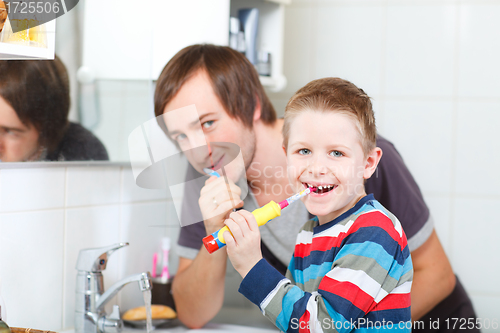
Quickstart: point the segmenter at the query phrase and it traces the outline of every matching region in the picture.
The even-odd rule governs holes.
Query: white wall
[[[435,218],[438,234],[454,267],[472,298],[479,317],[500,320],[500,244],[497,240],[500,229],[500,222],[495,213],[500,205],[499,144],[495,135],[500,123],[500,40],[500,0],[294,0],[286,7],[284,67],[289,84],[284,92],[270,95],[280,114],[293,92],[311,80],[326,76],[338,76],[352,81],[373,97],[379,131],[395,143],[418,182]],[[130,241],[130,246],[113,254],[104,273],[106,286],[127,275],[151,269],[151,258],[163,235],[176,236],[179,226],[172,201],[166,192],[139,189],[135,185],[129,169],[116,167],[71,168],[62,167],[38,169],[0,169],[0,277],[10,325],[55,330],[73,326],[75,269],[76,257],[80,248],[102,246],[122,241]],[[100,86],[102,110],[118,105],[131,109],[142,109],[151,103],[143,100],[150,92],[141,90],[140,100],[130,94],[137,84],[108,82]],[[141,297],[135,286],[127,286],[116,299],[123,309],[139,304]],[[115,137],[107,138],[100,133],[106,141],[122,142]]]
[[[282,113],[287,101],[297,89],[314,79],[329,76],[336,76],[350,80],[368,93],[373,99],[379,131],[395,144],[415,177],[435,218],[437,232],[454,268],[471,296],[479,317],[500,320],[500,285],[497,280],[500,273],[500,220],[497,212],[500,205],[500,144],[497,136],[500,118],[500,1],[418,0],[294,0],[285,10],[285,74],[289,82],[285,92],[270,95],[278,111]]]
[[[2,282],[1,293],[7,306],[7,321],[10,326],[59,331],[73,326],[76,276],[75,264],[80,249],[105,246],[120,242],[130,242],[129,246],[118,251],[110,257],[108,267],[103,273],[106,287],[128,275],[151,270],[153,253],[160,250],[160,237],[169,236],[176,240],[180,228],[172,199],[166,190],[145,190],[136,186],[130,168],[106,166],[102,167],[60,167],[13,169],[0,169],[0,278]],[[142,305],[142,296],[137,285],[130,284],[119,293],[114,303],[120,304],[122,310]],[[172,271],[176,270],[175,242],[172,242],[174,247],[171,252]]]

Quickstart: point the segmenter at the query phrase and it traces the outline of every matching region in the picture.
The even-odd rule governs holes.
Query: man
[[[163,114],[192,104],[196,106],[206,142],[233,142],[240,146],[246,167],[246,175],[251,192],[244,201],[245,209],[252,210],[272,200],[279,202],[289,196],[285,154],[282,149],[282,119],[276,119],[275,112],[264,91],[254,68],[241,54],[229,48],[210,45],[193,45],[182,50],[169,61],[158,80],[155,95],[155,112],[163,129],[185,151],[197,146],[196,139],[187,129],[169,127],[169,122],[162,123]],[[441,318],[441,322],[450,317],[476,318],[471,303],[455,275],[433,228],[432,218],[417,186],[399,155],[390,142],[379,136],[377,143],[384,153],[376,174],[366,182],[366,190],[399,218],[408,237],[414,268],[414,277],[412,291],[412,320],[424,320]],[[182,228],[178,243],[182,252],[176,277],[173,283],[173,293],[180,320],[188,327],[201,327],[213,318],[222,307],[227,256],[224,248],[210,255],[202,246],[201,238],[219,229],[223,224],[225,214],[235,207],[232,200],[239,201],[241,191],[232,183],[228,186],[222,178],[210,178],[202,189],[186,186],[181,220],[191,220],[198,202],[204,222]],[[288,264],[295,239],[294,235],[307,219],[307,212],[302,205],[296,205],[276,219],[261,228],[263,256],[282,273]],[[281,223],[287,223],[288,228],[281,228]]]
[[[68,75],[64,65],[57,56],[54,60],[0,60],[0,162],[42,161],[109,160],[105,147],[93,134],[78,124],[69,122],[68,115],[70,106],[69,83]]]

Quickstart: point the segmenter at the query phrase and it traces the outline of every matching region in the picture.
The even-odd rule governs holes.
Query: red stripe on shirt
[[[411,303],[411,298],[410,293],[406,293],[404,294],[389,294],[376,305],[373,311],[389,310],[396,309],[406,308],[410,307]]]
[[[357,218],[356,221],[349,231],[350,234],[355,232],[364,227],[371,227],[373,226],[383,228],[400,246],[402,250],[407,246],[407,242],[406,238],[399,235],[394,226],[390,218],[378,211],[374,211],[372,212],[364,213]]]
[[[300,317],[299,324],[299,333],[310,333],[309,326],[310,316],[310,312],[306,310],[304,314]]]
[[[338,237],[327,236],[319,237],[315,237],[313,243],[304,244],[302,243],[295,245],[295,252],[294,256],[302,258],[309,256],[312,251],[317,251],[324,252],[330,250],[331,248],[340,246],[342,241],[346,235],[345,233],[341,233]]]
[[[319,290],[323,290],[341,297],[347,300],[366,314],[374,302],[373,297],[368,294],[361,289],[355,284],[351,282],[343,281],[338,281],[327,276],[325,276],[322,280],[318,288]]]
[[[377,227],[381,228],[390,235],[392,239],[396,241],[401,247],[403,250],[407,245],[406,237],[401,237],[395,229],[391,220],[385,215],[378,211],[374,211],[372,212],[364,213],[357,218],[356,221],[347,232],[341,232],[336,236],[330,236],[314,237],[314,242],[305,244],[301,243],[297,244],[295,248],[295,257],[305,258],[313,251],[319,251],[324,252],[329,250],[333,247],[341,246],[343,240],[349,235],[354,233],[364,227]]]

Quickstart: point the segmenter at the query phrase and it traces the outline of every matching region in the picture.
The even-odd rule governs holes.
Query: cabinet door
[[[93,71],[96,79],[156,79],[165,65],[172,56],[184,47],[196,43],[211,43],[221,45],[228,45],[229,11],[229,0],[143,0],[139,1],[125,0],[86,0],[85,5],[83,65]]]
[[[22,45],[21,43],[12,43],[7,41],[7,23],[0,35],[0,60],[31,59],[54,59],[55,53],[56,20],[55,19],[37,27],[37,28],[42,40],[42,44],[37,46]],[[32,42],[27,42],[32,44]]]

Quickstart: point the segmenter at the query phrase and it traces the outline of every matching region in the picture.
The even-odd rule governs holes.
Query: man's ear
[[[254,122],[260,119],[261,117],[261,104],[259,99],[256,95],[256,105],[253,116],[253,120]]]
[[[375,171],[381,158],[383,153],[381,149],[382,148],[376,147],[370,151],[367,156],[364,170],[363,177],[365,179],[369,179]]]

